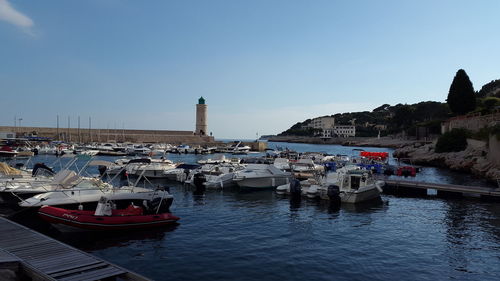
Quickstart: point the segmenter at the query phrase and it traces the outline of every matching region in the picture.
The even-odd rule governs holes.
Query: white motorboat
[[[353,165],[349,165],[338,170],[334,173],[329,174],[326,179],[326,184],[323,184],[319,191],[319,196],[324,199],[328,199],[328,190],[329,186],[338,186],[341,202],[346,203],[358,203],[380,198],[380,195],[385,182],[376,179],[375,181],[370,171],[361,168]]]
[[[285,158],[275,158],[274,161],[273,165],[277,168],[284,171],[290,171],[291,169],[290,163],[289,159]]]
[[[142,155],[146,156],[151,154],[151,152],[152,152],[150,148],[140,145],[134,145],[132,146],[128,146],[125,150],[126,153],[128,153],[128,155]]]
[[[340,197],[341,202],[346,203],[359,203],[379,198],[384,184],[384,181],[374,180],[370,171],[362,169],[357,166],[351,165],[339,169],[335,172],[330,173],[323,177],[312,178],[307,180],[301,181],[299,188],[302,196],[310,198],[332,199],[332,194]],[[288,194],[292,193],[290,189],[290,184],[287,183],[277,187],[275,191],[279,194]]]
[[[80,177],[72,171],[66,170],[55,176],[53,181],[43,184],[39,183],[26,186],[20,186],[16,188],[10,188],[3,190],[0,194],[1,198],[6,202],[18,202],[36,195],[60,190],[81,189],[85,189],[108,188],[112,187],[111,185],[100,180],[101,179],[86,177]]]
[[[238,171],[242,171],[245,167],[245,165],[240,164],[224,163],[219,164],[206,164],[198,169],[191,171],[188,177],[185,182],[194,185],[194,179],[196,174],[202,174],[205,180],[204,185],[208,188],[221,188],[235,186],[234,176]]]
[[[238,172],[234,175],[233,179],[237,184],[238,186],[246,188],[270,188],[289,183],[293,176],[290,173],[282,171],[273,165],[263,164],[250,164],[243,170]]]
[[[305,179],[313,177],[317,174],[319,173],[320,174],[324,173],[324,167],[321,165],[315,164],[312,159],[300,159],[295,162],[292,162],[291,165],[292,172],[293,172],[295,177],[299,179]]]
[[[80,172],[79,174],[73,171],[68,169],[71,166],[77,161],[77,158],[73,158],[66,166],[66,168],[56,173],[53,177],[37,176],[30,179],[16,180],[5,183],[0,189],[0,197],[6,202],[17,202],[38,194],[62,189],[79,188],[97,188],[110,187],[111,185],[104,183],[101,179],[90,177],[84,177],[80,176],[87,166],[98,165],[99,163],[105,161],[89,161]],[[33,175],[38,174],[38,169],[49,168],[39,162],[34,166]]]
[[[172,169],[164,171],[164,175],[166,179],[176,181],[183,183],[188,179],[191,172],[193,170],[199,169],[202,166],[195,164],[186,164],[182,163],[177,165],[175,169]]]
[[[316,188],[315,186],[322,184],[319,182],[314,178],[310,178],[305,180],[300,181],[298,187],[295,191],[290,189],[292,189],[291,183],[284,184],[277,187],[276,189],[276,193],[279,194],[290,194],[295,192],[298,193],[303,196],[308,196],[306,195],[310,194],[309,198],[315,198],[319,196],[319,195],[309,191],[313,186],[314,190]],[[310,195],[315,194],[312,196]]]
[[[219,154],[212,159],[210,158],[196,161],[199,163],[197,164],[214,164],[227,163],[231,162],[231,159],[226,158],[224,154]]]
[[[129,175],[138,176],[142,175],[147,178],[165,178],[165,172],[169,170],[175,169],[178,165],[167,159],[146,159],[141,159],[142,161],[135,162],[132,160],[128,162],[125,168]]]
[[[107,187],[103,188],[91,188],[85,187],[81,188],[77,187],[69,189],[63,189],[56,191],[39,194],[20,202],[19,206],[27,208],[37,208],[44,205],[57,206],[62,208],[75,209],[95,210],[99,199],[103,196],[114,202],[118,208],[123,208],[128,206],[132,203],[138,206],[142,205],[144,201],[151,201],[157,198],[161,198],[170,206],[173,200],[173,196],[164,190],[154,190],[129,186],[118,188]]]

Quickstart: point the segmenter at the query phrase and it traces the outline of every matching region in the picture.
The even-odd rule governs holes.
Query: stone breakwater
[[[476,141],[472,140],[468,140],[468,147],[464,150],[459,152],[437,153],[434,151],[435,143],[423,145],[413,144],[396,149],[392,155],[396,158],[408,158],[412,164],[436,166],[448,168],[452,170],[461,171],[474,174],[478,176],[484,177],[494,182],[500,179],[500,168],[498,164],[488,159],[488,153],[490,153],[488,146],[485,142]]]

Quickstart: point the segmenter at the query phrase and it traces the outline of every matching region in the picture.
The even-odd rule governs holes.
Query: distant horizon
[[[0,114],[0,125],[12,126],[14,117],[22,118],[22,125],[37,127],[55,127],[57,114],[62,124],[69,115],[73,125],[80,115],[83,125],[91,115],[93,128],[129,128],[195,131],[195,104],[202,95],[208,106],[208,131],[218,138],[240,138],[252,139],[257,135],[275,135],[306,119],[339,113],[369,111],[383,104],[410,104],[422,101],[445,101],[454,75],[461,68],[467,72],[476,90],[485,84],[500,77],[498,69],[500,37],[495,36],[500,1],[490,0],[475,2],[462,0],[422,1],[309,1],[259,0],[250,2],[225,0],[203,1],[132,1],[128,0],[38,1],[0,0],[0,35],[3,39],[0,55],[0,91],[5,105]]]

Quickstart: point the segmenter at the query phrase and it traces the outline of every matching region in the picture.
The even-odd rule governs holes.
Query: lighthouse
[[[208,127],[207,122],[207,106],[205,103],[205,99],[201,96],[198,101],[198,104],[196,104],[196,129],[195,134],[198,135],[203,136],[207,134]]]

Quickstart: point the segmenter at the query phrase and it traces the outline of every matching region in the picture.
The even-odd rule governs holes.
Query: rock
[[[409,158],[411,163],[435,166],[446,167],[453,170],[463,171],[484,177],[490,180],[495,181],[500,178],[500,169],[493,163],[487,159],[487,155],[485,147],[474,143],[474,145],[470,145],[464,150],[459,152],[439,153],[434,153],[434,144],[428,144],[420,146],[414,145],[407,145],[395,150],[393,154],[394,158]]]

